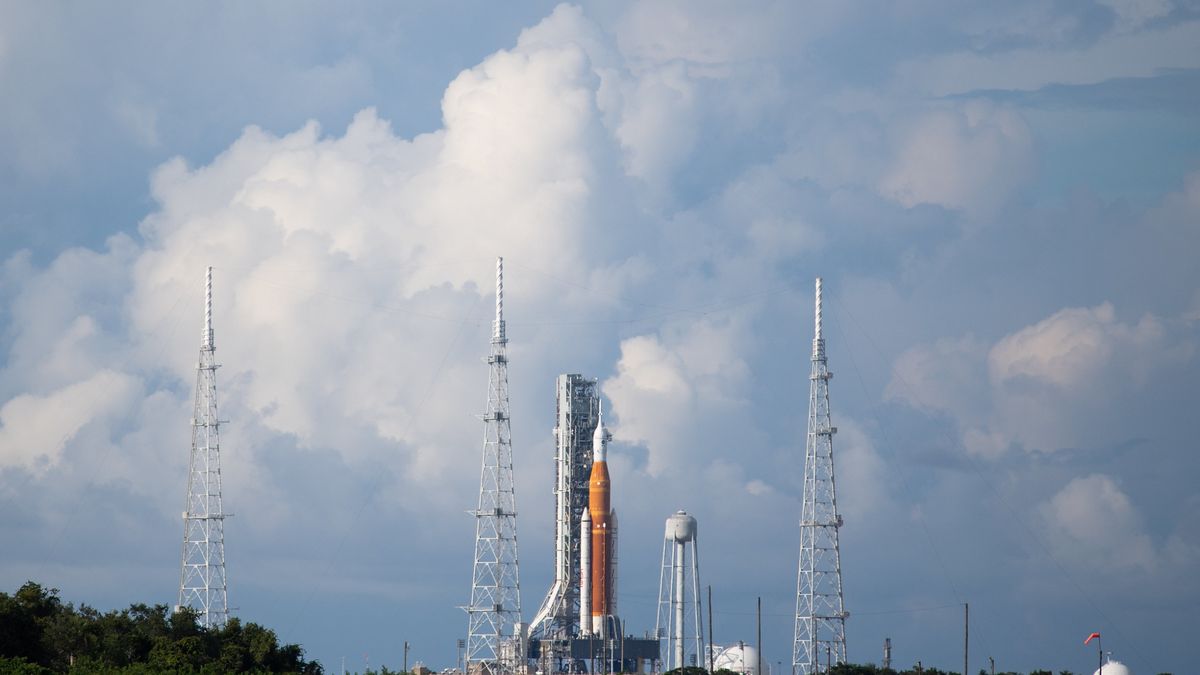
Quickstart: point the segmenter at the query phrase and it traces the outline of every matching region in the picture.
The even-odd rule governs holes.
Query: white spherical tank
[[[715,653],[713,666],[715,671],[723,669],[732,671],[741,675],[757,675],[758,663],[758,652],[756,647],[740,643],[735,645],[721,649]]]
[[[1093,675],[1132,675],[1132,671],[1125,665],[1115,660],[1110,660],[1103,664],[1101,668],[1095,671]]]
[[[666,524],[665,539],[677,542],[687,542],[691,541],[695,538],[697,530],[697,522],[695,518],[689,515],[684,511],[680,510],[667,519]]]

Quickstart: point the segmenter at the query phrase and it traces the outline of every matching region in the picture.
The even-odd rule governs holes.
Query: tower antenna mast
[[[206,269],[204,325],[197,369],[189,476],[185,509],[182,515],[184,523],[180,587],[176,612],[186,606],[196,611],[199,623],[206,627],[221,627],[228,618],[228,603],[224,548],[223,521],[228,514],[223,513],[220,459],[219,428],[222,422],[218,416],[214,333],[212,326],[212,266]]]
[[[485,428],[478,507],[473,513],[476,523],[474,560],[470,604],[464,608],[469,616],[466,649],[466,672],[472,675],[503,672],[509,670],[501,660],[502,644],[516,638],[515,632],[521,620],[519,585],[515,495],[512,461],[506,350],[507,340],[503,309],[503,258],[496,258],[496,303],[490,354],[487,359],[490,369],[487,408],[483,418]]]
[[[793,673],[808,675],[820,672],[820,654],[828,652],[826,667],[846,661],[845,618],[840,558],[839,531],[843,521],[837,510],[832,439],[837,430],[831,423],[828,384],[833,375],[828,369],[822,327],[822,280],[817,278],[815,284],[815,325],[810,382],[810,402],[806,446],[800,534],[800,549],[793,654]]]

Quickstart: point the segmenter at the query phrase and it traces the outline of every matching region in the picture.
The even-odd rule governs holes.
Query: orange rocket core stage
[[[613,534],[611,526],[610,481],[606,461],[593,461],[589,482],[589,510],[591,518],[591,540],[590,544],[591,568],[591,614],[593,618],[593,630],[601,631],[605,616],[609,615],[611,595],[610,581],[611,577],[611,553],[610,538]]]

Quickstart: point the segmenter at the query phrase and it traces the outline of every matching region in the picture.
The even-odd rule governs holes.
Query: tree
[[[305,675],[319,675],[324,671],[318,662],[305,661],[303,648],[294,644],[280,645],[274,632],[264,627],[231,619],[221,629],[208,629],[198,623],[196,613],[188,608],[172,614],[166,605],[131,604],[128,609],[101,613],[85,605],[77,608],[58,599],[58,591],[29,581],[11,596],[0,591],[0,675],[60,672],[133,675],[167,672],[213,674],[240,672],[301,673]]]

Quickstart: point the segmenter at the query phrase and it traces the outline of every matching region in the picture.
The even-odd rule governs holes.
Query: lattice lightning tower
[[[521,619],[515,497],[510,429],[505,324],[503,317],[503,259],[497,257],[496,274],[496,310],[488,362],[490,369],[487,409],[483,417],[485,428],[478,507],[474,512],[476,523],[474,564],[470,604],[465,609],[469,616],[468,636],[466,650],[467,672],[495,673],[506,669],[501,662],[501,642],[514,637],[514,629]]]
[[[219,429],[221,422],[218,417],[214,334],[212,326],[212,266],[206,269],[204,325],[197,369],[194,412],[192,422],[192,442],[186,507],[183,513],[184,529],[181,569],[181,578],[177,609],[189,607],[195,610],[200,624],[209,627],[221,627],[228,618],[227,586],[224,550],[223,521],[227,514],[223,512],[221,483]]]
[[[822,330],[822,283],[819,277],[815,285],[815,332],[813,345],[809,411],[800,531],[801,535],[793,655],[793,672],[808,675],[822,671],[822,658],[826,666],[846,661],[845,618],[840,560],[839,529],[844,522],[837,511],[832,440],[837,428],[831,425],[828,384],[832,376],[828,369]]]

